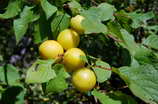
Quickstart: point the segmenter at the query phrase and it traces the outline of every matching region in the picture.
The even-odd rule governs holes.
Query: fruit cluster
[[[48,40],[44,42],[40,45],[39,50],[41,57],[45,59],[54,59],[58,61],[56,62],[62,61],[65,67],[65,68],[68,72],[72,72],[72,82],[74,86],[75,87],[81,92],[85,92],[90,90],[95,87],[96,81],[96,77],[94,73],[91,69],[85,67],[85,63],[84,60],[82,60],[81,56],[85,57],[86,56],[84,52],[81,49],[77,48],[79,44],[80,40],[80,34],[84,34],[84,30],[82,26],[81,25],[81,21],[85,18],[82,16],[78,15],[72,18],[71,19],[70,24],[72,29],[66,29],[59,33],[57,40]]]

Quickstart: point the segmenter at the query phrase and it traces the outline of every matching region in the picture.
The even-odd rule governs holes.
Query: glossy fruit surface
[[[93,71],[87,68],[82,68],[77,70],[73,73],[72,78],[72,82],[75,88],[79,90],[81,92],[86,92],[94,88],[94,87],[96,83],[96,77]]]
[[[81,24],[81,23],[84,18],[83,16],[79,15],[76,16],[71,18],[70,24],[73,29],[80,34],[83,34],[84,33],[84,29]]]
[[[44,42],[39,46],[39,51],[42,58],[47,59],[53,59],[57,58],[64,53],[63,47],[56,41],[52,40],[48,40]]]
[[[61,32],[60,33],[57,38],[57,40],[62,46],[65,50],[72,48],[74,48],[78,46],[79,44],[80,38],[78,33],[71,29],[66,29]]]
[[[64,64],[68,72],[69,71],[70,72],[75,70],[84,66],[85,64],[84,60],[82,60],[82,56],[85,56],[85,54],[81,49],[77,48],[72,48],[68,50],[67,51],[64,56],[63,61],[64,59]]]

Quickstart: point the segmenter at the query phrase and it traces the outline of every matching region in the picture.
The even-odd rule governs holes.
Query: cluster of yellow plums
[[[96,77],[94,73],[91,69],[85,67],[85,61],[80,57],[84,56],[82,57],[86,56],[84,52],[81,49],[77,48],[79,44],[80,40],[80,35],[84,33],[84,30],[82,26],[81,27],[81,22],[84,18],[83,16],[79,15],[76,16],[71,18],[70,25],[71,25],[71,29],[66,29],[60,32],[57,38],[57,40],[47,40],[42,43],[39,47],[39,51],[42,58],[46,59],[50,59],[61,60],[61,56],[62,57],[62,61],[65,67],[68,72],[72,72],[72,82],[75,88],[76,88],[81,92],[86,92],[90,90],[95,87],[96,81]]]

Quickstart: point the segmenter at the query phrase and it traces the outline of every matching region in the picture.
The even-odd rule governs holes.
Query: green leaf
[[[154,26],[149,26],[145,27],[146,29],[150,31],[154,31],[155,33],[158,32],[158,25],[152,25]]]
[[[135,41],[133,36],[130,34],[129,34],[127,30],[121,28],[121,26],[116,22],[109,22],[108,24],[109,34],[113,35],[114,37],[120,41],[119,44],[125,48],[128,49],[129,52],[133,55],[134,55],[137,48],[139,48]]]
[[[66,79],[60,78],[62,77],[58,76],[48,82],[46,88],[46,93],[59,93],[63,91],[67,88],[68,88],[68,85],[66,81],[64,80]]]
[[[118,91],[108,94],[110,97],[110,98],[121,101],[121,104],[138,104],[135,99],[128,95],[126,95],[126,94],[119,91]]]
[[[57,64],[52,68],[54,69],[56,74],[58,75],[56,76],[59,76],[63,78],[67,78],[71,76],[67,73],[63,64]]]
[[[25,99],[24,100],[26,93],[26,92],[23,88],[23,92],[22,90],[17,96],[16,99],[17,99],[15,103],[16,104],[22,104],[23,103]]]
[[[7,84],[7,81],[9,85],[18,85],[19,83],[18,82],[20,78],[17,68],[9,64],[5,66],[1,66],[0,69],[0,81],[2,81]]]
[[[28,69],[26,77],[26,83],[42,83],[47,82],[52,79],[56,77],[56,75],[54,71],[53,69],[52,71],[52,65],[55,61],[56,60],[51,60],[51,59],[49,60],[38,60]]]
[[[55,78],[50,80],[46,85],[46,91],[45,89],[46,93],[59,93],[63,91],[67,88],[68,88],[68,84],[65,79],[69,77],[69,75],[65,70],[64,65],[58,64],[56,64],[53,68],[55,71],[57,75]]]
[[[116,10],[114,6],[107,3],[103,3],[98,6],[99,13],[98,11],[99,16],[98,14],[99,18],[103,21],[106,21],[110,19],[114,19],[114,16],[113,15]]]
[[[86,63],[88,63],[88,61],[87,56],[80,56],[80,59]]]
[[[140,48],[135,49],[135,52],[134,57],[140,64],[149,63],[149,64],[156,63],[158,62],[158,58],[155,53],[151,50],[143,46],[138,47]]]
[[[25,92],[23,88],[19,86],[10,86],[12,87],[8,87],[2,94],[2,97],[1,102],[4,104],[20,104],[24,103],[24,98]]]
[[[155,16],[153,12],[142,13],[132,12],[133,13],[128,13],[128,14],[131,18],[133,22],[131,25],[133,28],[144,27],[148,26],[147,25],[147,20],[149,20],[153,18]]]
[[[44,12],[42,11],[41,11],[39,20],[34,24],[34,33],[33,34],[34,38],[33,38],[35,43],[37,43],[37,44],[42,42],[46,40],[48,40],[48,38],[51,38],[52,40],[52,35],[51,28],[50,24],[51,20],[47,20],[45,14],[44,16]]]
[[[78,2],[74,0],[68,3],[69,7],[71,10],[73,15],[79,14],[83,9],[79,3],[80,2]]]
[[[133,31],[130,25],[131,23],[130,15],[129,17],[128,14],[123,10],[119,10],[121,11],[117,11],[115,14],[116,19],[117,17],[117,22],[119,22],[123,28],[130,32],[132,32]]]
[[[51,4],[46,0],[41,0],[41,5],[46,15],[47,19],[49,19],[57,10],[57,8]]]
[[[98,61],[100,60],[96,61],[95,66],[93,68],[95,73],[97,77],[97,81],[100,83],[102,83],[107,80],[111,77],[111,70],[109,69],[111,69],[110,65],[102,61]]]
[[[28,24],[38,19],[39,17],[39,16],[32,13],[34,12],[30,10],[34,7],[31,7],[25,6],[23,12],[21,12],[20,17],[19,19],[14,20],[13,26],[14,25],[13,27],[15,32],[16,40],[17,44],[18,43],[26,32],[28,28]]]
[[[107,28],[103,23],[102,25],[101,21],[96,18],[91,16],[92,17],[87,17],[83,20],[81,24],[83,27],[85,31],[85,34],[98,33],[107,33]]]
[[[109,33],[115,37],[119,40],[121,41],[119,42],[118,42],[122,47],[126,48],[135,59],[140,63],[150,63],[157,62],[158,60],[158,59],[155,58],[157,58],[151,50],[146,48],[141,45],[139,45],[135,42],[134,37],[130,34],[124,29],[121,28],[120,25],[115,22],[109,22],[108,25]]]
[[[0,99],[1,99],[3,91],[4,91],[4,87],[3,89],[1,85],[0,87]]]
[[[50,38],[52,38],[52,34],[50,24],[51,20],[46,20],[46,18],[43,11],[42,13],[41,11],[40,16],[39,20],[34,24],[34,33],[33,34],[34,38],[33,38],[35,43],[37,43],[37,44],[42,42],[46,40],[48,40],[48,36]]]
[[[120,40],[124,40],[123,39],[120,29],[121,31],[121,27],[119,23],[115,21],[110,21],[109,23],[108,21],[107,27],[108,25],[108,30],[109,34],[113,35],[115,37]]]
[[[122,35],[123,41],[123,42],[118,43],[123,46],[125,48],[129,50],[132,55],[136,54],[135,53],[135,50],[139,48],[135,41],[133,36],[126,31],[125,29],[122,29],[120,30]]]
[[[120,76],[126,83],[135,96],[139,97],[141,99],[147,103],[153,104],[157,104],[158,102],[158,76],[157,78],[158,72],[158,64],[146,64],[142,65],[138,67],[122,67],[119,69],[119,73],[118,73]]]
[[[146,40],[143,41],[143,45],[144,44],[151,48],[156,49],[158,50],[158,36],[156,35],[151,35],[149,36],[148,36]]]
[[[4,92],[4,89],[1,85],[0,87],[0,94],[3,90]]]
[[[10,1],[8,5],[4,14],[0,14],[0,19],[7,19],[17,16],[21,10],[21,0],[15,0],[13,1],[14,0]]]
[[[41,42],[42,42],[42,37],[40,31],[40,27],[38,23],[34,25],[34,33],[33,34],[34,38],[33,38],[35,43],[37,44]]]
[[[83,27],[85,31],[85,34],[98,33],[105,33],[103,34],[107,33],[107,28],[102,22],[102,21],[106,21],[110,19],[114,19],[113,13],[114,13],[116,9],[111,5],[106,3],[103,3],[101,4],[97,7],[92,7],[89,9],[82,12],[81,15],[83,15],[85,18],[82,22],[81,24]]]
[[[132,57],[130,66],[134,67],[138,67],[140,65],[138,61],[133,57]]]
[[[96,97],[100,102],[102,104],[122,104],[121,101],[115,100],[111,98],[105,94],[95,90],[93,90],[92,93],[92,95]]]
[[[59,33],[60,32],[65,29],[69,27],[70,20],[70,16],[67,14],[61,14],[57,16],[56,16],[51,23],[51,29],[53,33],[54,38],[56,39],[56,38]]]
[[[82,12],[82,15],[86,17],[92,17],[100,20],[101,21],[106,21],[110,19],[114,19],[113,13],[117,10],[114,8],[115,7],[107,3],[103,3],[101,4],[97,7],[91,7],[91,8],[87,10]]]

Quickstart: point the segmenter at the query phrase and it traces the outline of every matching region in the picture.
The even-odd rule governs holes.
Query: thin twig
[[[123,41],[114,36],[110,34],[108,34],[108,38],[109,37],[118,42],[123,42]]]
[[[94,96],[95,104],[98,104],[97,98]]]
[[[100,68],[106,70],[110,70],[111,72],[112,68],[108,68],[101,66],[97,65],[93,67]]]
[[[121,86],[123,87],[118,88],[118,90],[123,89],[124,89],[128,88],[127,84],[126,86]]]

